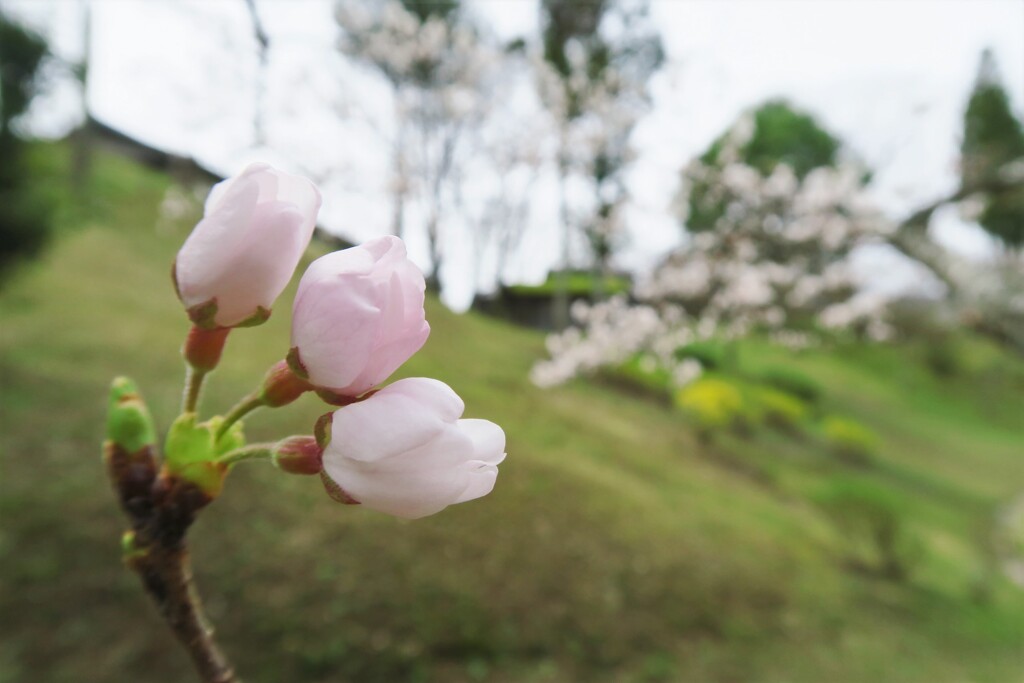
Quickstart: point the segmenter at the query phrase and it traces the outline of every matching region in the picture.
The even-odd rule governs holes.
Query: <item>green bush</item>
[[[704,377],[682,388],[675,394],[675,404],[694,420],[700,428],[710,431],[746,425],[748,416],[742,393],[738,387],[726,380],[713,377]]]
[[[700,341],[688,344],[677,349],[674,353],[677,360],[693,359],[701,363],[705,370],[720,370],[727,364],[727,353],[723,344],[710,341]]]
[[[849,560],[854,567],[874,573],[885,578],[900,581],[908,579],[921,558],[923,548],[920,540],[909,531],[904,510],[897,495],[876,485],[861,480],[843,479],[834,482],[815,496],[814,501],[831,519],[849,543]]]
[[[667,399],[669,395],[669,390],[671,375],[664,367],[648,356],[637,354],[617,367],[601,373],[601,377],[612,384],[635,392]]]
[[[963,364],[957,347],[951,338],[929,342],[925,349],[924,356],[927,367],[936,375],[940,377],[950,377],[960,373]]]
[[[836,416],[827,416],[822,423],[822,432],[827,443],[834,453],[840,457],[851,462],[862,464],[869,462],[877,451],[879,442],[877,435],[868,428],[853,420]]]
[[[820,400],[824,392],[822,386],[813,378],[795,369],[784,366],[774,366],[763,369],[759,374],[760,381],[786,393],[810,403],[815,403]]]
[[[754,399],[758,410],[764,422],[771,426],[787,431],[793,432],[798,430],[800,424],[807,417],[808,411],[807,405],[796,397],[773,388],[759,387],[754,394]]]

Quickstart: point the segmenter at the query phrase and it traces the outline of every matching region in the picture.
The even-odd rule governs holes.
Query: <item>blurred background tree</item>
[[[393,99],[394,127],[389,139],[392,149],[392,234],[404,235],[408,199],[416,199],[425,215],[425,229],[432,264],[427,275],[428,285],[437,290],[444,259],[442,228],[452,207],[460,173],[462,140],[484,120],[494,85],[492,75],[499,53],[463,13],[457,0],[424,3],[411,0],[393,1],[372,6],[344,1],[337,6],[336,19],[344,34],[342,51],[371,66],[389,83]]]
[[[568,321],[568,281],[574,233],[582,234],[588,252],[587,257],[594,272],[595,294],[600,299],[613,254],[624,233],[622,211],[629,197],[625,175],[631,156],[630,138],[636,125],[651,104],[646,84],[665,59],[660,36],[649,20],[648,2],[602,0],[583,4],[562,0],[544,0],[541,4],[541,27],[543,47],[543,67],[540,82],[542,99],[557,122],[559,132],[558,173],[561,181],[562,271],[556,287],[556,327],[564,327]],[[581,180],[593,200],[584,206],[571,206],[568,187]]]
[[[752,128],[743,134],[748,138],[740,147],[730,150],[732,158],[723,155],[729,136],[735,132],[733,128],[718,137],[699,159],[704,166],[721,168],[725,163],[739,161],[758,170],[762,176],[769,176],[780,163],[786,164],[801,181],[812,169],[835,166],[841,142],[820,126],[811,115],[798,110],[785,100],[771,100],[759,106],[740,124]],[[697,232],[712,229],[727,207],[721,204],[707,201],[708,194],[714,191],[710,178],[703,180],[691,178],[688,187],[688,208],[685,225],[690,232]]]
[[[634,287],[628,300],[619,299],[592,307],[574,305],[573,314],[582,329],[570,329],[549,345],[553,358],[534,367],[533,380],[545,386],[603,367],[618,367],[639,357],[646,359],[647,373],[675,386],[689,384],[700,372],[718,364],[692,351],[697,344],[735,340],[758,332],[786,345],[803,347],[839,331],[878,340],[891,336],[885,298],[862,291],[851,261],[857,248],[884,241],[893,226],[864,192],[869,174],[860,164],[840,159],[841,142],[809,116],[780,101],[771,101],[746,113],[683,169],[679,221],[692,233],[689,240],[666,256],[654,270]]]
[[[986,49],[982,54],[974,87],[969,99],[964,118],[961,170],[962,184],[966,187],[981,185],[995,176],[1003,166],[1017,160],[1024,162],[1024,127],[1012,111],[1008,95],[1003,85],[993,53]],[[1008,248],[1019,249],[1024,243],[1024,188],[1000,196],[986,198],[978,220],[979,224]]]
[[[753,328],[813,332],[815,327],[852,328],[878,338],[888,336],[879,301],[861,295],[851,261],[855,249],[877,240],[887,229],[887,221],[864,193],[869,172],[853,160],[840,160],[842,144],[812,117],[781,100],[772,100],[745,114],[683,170],[680,219],[694,239],[667,257],[637,294],[641,299],[678,303],[707,326],[734,338]]]
[[[40,68],[48,53],[46,42],[41,36],[9,18],[0,10],[0,277],[7,273],[16,261],[36,255],[44,245],[50,231],[49,214],[45,201],[35,185],[28,170],[28,147],[17,131],[17,120],[27,109],[40,87]]]

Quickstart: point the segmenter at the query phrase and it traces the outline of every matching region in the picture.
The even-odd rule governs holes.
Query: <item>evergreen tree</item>
[[[1024,159],[1024,127],[1012,111],[1007,93],[1001,82],[994,56],[990,50],[984,50],[977,77],[965,112],[961,167],[962,183],[966,186],[981,184],[995,175],[1005,164],[1018,159]],[[1018,190],[996,197],[989,197],[979,219],[981,226],[1008,246],[1016,248],[1024,245],[1024,191]]]
[[[823,128],[811,115],[801,112],[784,100],[774,100],[764,103],[716,139],[698,161],[705,167],[720,168],[729,163],[740,162],[755,169],[764,177],[769,176],[779,164],[786,164],[801,181],[813,170],[822,167],[835,167],[841,145],[838,139]],[[688,214],[686,226],[692,233],[712,229],[728,207],[722,202],[713,201],[716,194],[712,178],[686,177]],[[729,150],[729,154],[738,153],[738,158],[723,158],[723,150]]]
[[[23,27],[0,12],[0,275],[5,274],[16,260],[37,253],[42,247],[49,231],[48,212],[29,176],[26,159],[26,143],[15,134],[13,125],[18,116],[24,113],[37,91],[39,68],[47,54],[47,45],[39,35]]]

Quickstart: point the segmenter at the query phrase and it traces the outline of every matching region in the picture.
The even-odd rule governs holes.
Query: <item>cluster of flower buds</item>
[[[154,491],[179,483],[202,494],[199,507],[218,495],[229,468],[243,460],[265,457],[286,473],[320,475],[332,498],[406,518],[418,518],[491,492],[505,448],[504,432],[490,421],[461,418],[465,405],[452,389],[436,379],[410,378],[377,388],[425,343],[430,331],[424,312],[425,277],[407,256],[402,240],[388,236],[316,259],[302,276],[294,302],[290,345],[282,360],[269,369],[258,388],[225,414],[200,422],[196,410],[203,377],[218,365],[230,330],[264,323],[310,242],[322,198],[310,181],[256,163],[237,176],[214,186],[206,203],[204,216],[180,250],[173,269],[175,288],[193,324],[182,351],[188,366],[184,410],[169,430],[161,460],[157,457],[154,431],[134,386],[120,378],[113,389],[107,447],[108,469],[130,518],[155,506]],[[282,407],[310,390],[337,409],[320,417],[314,435],[289,437],[277,443],[246,445],[240,419],[258,407]],[[135,421],[146,426],[142,437],[126,432],[123,423],[138,431]]]

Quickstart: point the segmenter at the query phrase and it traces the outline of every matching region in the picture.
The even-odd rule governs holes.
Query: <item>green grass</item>
[[[509,455],[493,495],[411,524],[331,502],[315,478],[286,476],[256,462],[239,466],[191,534],[197,577],[223,644],[248,682],[393,681],[697,681],[833,682],[1018,681],[1024,662],[1024,594],[998,575],[989,545],[996,511],[1024,488],[1024,364],[974,339],[963,341],[968,363],[949,379],[933,376],[916,346],[842,347],[795,354],[751,340],[738,351],[749,371],[790,365],[825,387],[820,410],[850,417],[878,434],[878,448],[868,465],[855,466],[833,457],[814,435],[788,434],[766,426],[701,442],[669,402],[628,395],[605,383],[578,382],[545,392],[527,383],[527,370],[543,353],[543,336],[479,316],[452,314],[430,299],[431,340],[400,374],[439,377],[464,396],[469,417],[488,417],[506,428]],[[169,265],[190,225],[154,225],[167,178],[100,154],[88,199],[75,200],[65,186],[62,146],[39,148],[43,179],[61,201],[59,237],[42,261],[23,268],[0,294],[0,681],[191,681],[189,664],[118,557],[121,519],[100,468],[99,449],[107,384],[117,373],[134,376],[164,429],[177,412],[182,371],[178,350],[188,325],[169,283]],[[850,567],[851,540],[814,500],[845,481],[879,490],[923,549],[909,580],[897,583]],[[222,411],[246,392],[288,348],[289,289],[267,326],[234,332],[204,400],[206,411]],[[325,407],[309,396],[288,407],[253,415],[247,428],[252,441],[308,432]]]

